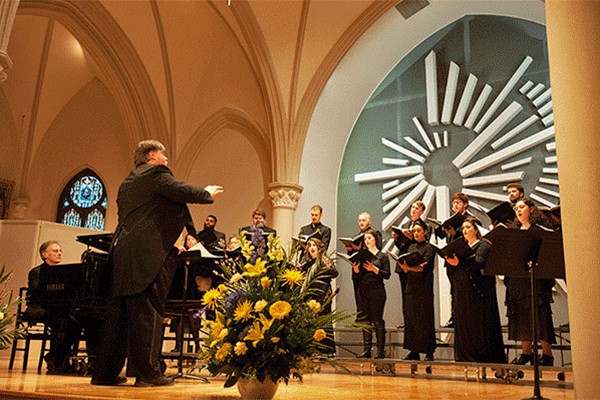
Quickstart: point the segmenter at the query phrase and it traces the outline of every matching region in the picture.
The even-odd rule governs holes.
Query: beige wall
[[[219,184],[224,186],[224,193],[218,197],[213,205],[189,205],[197,230],[201,230],[206,215],[213,214],[218,218],[217,230],[224,232],[228,237],[236,233],[239,228],[250,224],[252,211],[259,206],[266,206],[264,199],[265,195],[266,177],[263,176],[260,159],[251,143],[240,133],[231,129],[227,129],[212,137],[204,146],[190,169],[189,175],[179,177],[190,183],[203,187],[209,184]],[[270,207],[265,207],[269,216]]]

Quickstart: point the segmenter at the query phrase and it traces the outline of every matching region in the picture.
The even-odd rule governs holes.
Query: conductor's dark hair
[[[215,225],[218,221],[218,220],[216,216],[211,214],[209,216],[208,214],[206,218],[213,218],[215,222]]]
[[[149,161],[149,153],[153,151],[166,151],[165,146],[157,140],[144,140],[139,143],[134,153],[134,163],[136,167],[145,164]]]

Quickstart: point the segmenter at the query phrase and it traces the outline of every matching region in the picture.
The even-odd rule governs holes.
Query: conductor
[[[112,263],[112,293],[108,302],[96,366],[91,380],[91,384],[112,386],[125,383],[127,379],[119,375],[127,360],[127,376],[136,377],[135,386],[143,387],[172,385],[174,380],[164,376],[160,368],[159,357],[161,350],[162,333],[166,299],[175,270],[179,263],[178,250],[174,245],[186,225],[192,220],[186,203],[212,203],[214,198],[224,191],[222,187],[210,185],[202,189],[175,179],[169,167],[165,147],[157,140],[145,140],[139,143],[134,155],[135,168],[120,186],[117,198],[118,212],[118,224],[111,247],[110,256]]]

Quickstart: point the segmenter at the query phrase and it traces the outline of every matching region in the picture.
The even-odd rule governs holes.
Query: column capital
[[[268,193],[274,208],[286,208],[292,210],[296,209],[303,190],[303,187],[299,185],[291,183],[285,183],[275,182],[268,185]]]
[[[13,200],[12,205],[10,212],[11,216],[9,217],[12,219],[25,219],[25,213],[31,201],[27,198],[21,197]]]

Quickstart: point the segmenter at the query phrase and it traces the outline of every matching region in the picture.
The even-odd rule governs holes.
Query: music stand
[[[538,342],[536,289],[536,278],[552,279],[565,277],[564,266],[564,258],[561,233],[541,230],[530,230],[508,229],[500,226],[486,236],[493,242],[483,272],[487,275],[504,275],[509,277],[530,278],[532,321],[532,349],[534,372],[534,392],[533,397],[521,400],[549,400],[541,397],[537,340]]]
[[[184,343],[184,325],[188,319],[187,299],[189,268],[191,261],[197,261],[209,258],[215,259],[220,257],[211,255],[207,257],[203,253],[201,248],[200,251],[190,251],[182,253],[180,257],[185,261],[183,265],[184,270],[181,315],[181,323],[177,325],[179,341],[176,345],[179,347],[178,362],[178,372],[171,376],[175,379],[180,378],[192,379],[201,381],[205,383],[209,383],[209,380],[203,377],[183,373]]]

